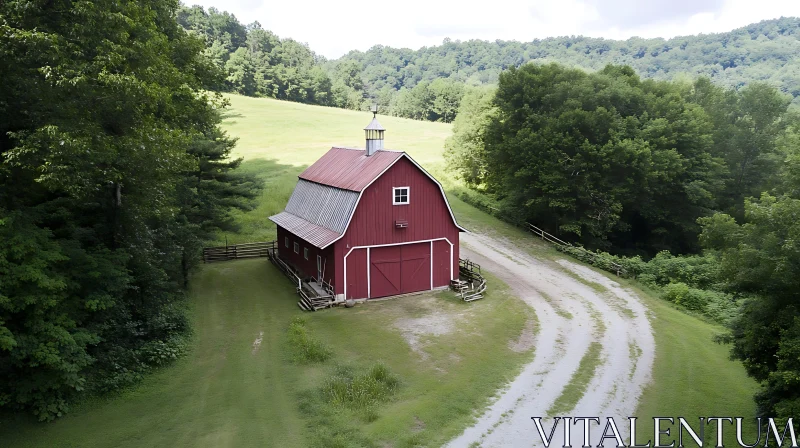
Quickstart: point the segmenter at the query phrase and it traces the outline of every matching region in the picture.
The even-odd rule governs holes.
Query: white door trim
[[[430,242],[431,247],[430,252],[430,260],[431,268],[430,277],[431,291],[433,288],[433,243],[436,241],[446,241],[450,246],[450,279],[453,280],[453,244],[448,238],[444,237],[442,238],[430,239],[397,243],[362,246],[355,246],[349,249],[343,258],[344,268],[344,296],[347,300],[347,260],[352,251],[358,249],[367,249],[367,257],[366,270],[368,286],[367,287],[368,298],[371,298],[370,258],[370,249],[377,247],[386,247]]]

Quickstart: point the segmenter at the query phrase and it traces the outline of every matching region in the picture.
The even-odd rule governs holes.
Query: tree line
[[[732,344],[732,357],[742,361],[748,373],[764,385],[756,399],[761,416],[791,417],[800,403],[800,238],[800,116],[788,108],[792,98],[765,83],[753,82],[740,89],[725,89],[706,79],[671,81],[643,79],[629,66],[610,65],[593,73],[556,64],[528,64],[500,73],[498,87],[466,93],[445,148],[448,165],[473,191],[472,200],[487,201],[513,221],[527,221],[597,252],[600,264],[612,262],[623,265],[628,273],[659,292],[664,299],[730,327],[730,332],[718,340]]]
[[[229,157],[235,142],[218,127],[225,99],[209,90],[223,81],[223,74],[205,57],[205,42],[183,30],[176,22],[178,1],[147,0],[132,2],[98,0],[91,2],[0,3],[0,147],[0,408],[31,412],[44,421],[63,415],[75,400],[87,394],[117,390],[139,380],[143,374],[182,355],[190,330],[184,297],[187,281],[204,242],[233,225],[231,208],[247,208],[259,187],[255,179],[235,173],[240,161]]]
[[[202,6],[181,6],[177,17],[178,23],[185,29],[203,38],[207,46],[205,54],[226,76],[215,88],[219,91],[230,91],[249,96],[261,96],[299,102],[358,110],[367,108],[373,103],[379,104],[383,113],[422,120],[451,122],[454,118],[462,95],[466,87],[463,83],[444,78],[413,84],[407,89],[395,89],[367,90],[362,64],[355,60],[329,61],[313,52],[308,46],[289,38],[282,39],[264,28],[257,22],[247,25],[242,24],[232,15],[210,7],[207,12]]]
[[[640,77],[661,80],[690,80],[700,76],[708,77],[714,84],[727,89],[738,89],[754,82],[766,83],[791,96],[796,106],[800,101],[800,18],[785,18],[765,21],[725,33],[680,37],[667,40],[633,38],[623,41],[578,36],[539,39],[529,42],[472,40],[463,42],[445,39],[441,45],[411,50],[378,45],[365,52],[353,51],[335,60],[328,60],[316,54],[305,45],[288,38],[282,39],[262,27],[258,22],[243,26],[233,15],[211,8],[207,11],[198,6],[180,8],[177,21],[186,29],[203,37],[208,47],[206,53],[227,77],[216,89],[252,96],[261,96],[350,109],[364,109],[376,102],[386,114],[422,120],[450,122],[455,118],[462,96],[477,87],[497,84],[501,71],[533,61],[544,64],[554,62],[592,72],[600,70],[609,64],[631,66]]]

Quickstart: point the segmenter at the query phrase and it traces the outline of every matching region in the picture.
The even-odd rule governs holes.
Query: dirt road
[[[470,233],[461,235],[461,256],[474,261],[509,285],[517,295],[534,309],[538,320],[534,358],[500,395],[475,424],[446,446],[456,448],[475,446],[490,447],[520,447],[543,446],[531,417],[555,417],[548,414],[548,410],[562,408],[571,401],[561,396],[591,346],[600,347],[599,361],[585,390],[574,393],[575,387],[567,394],[576,397],[581,395],[573,409],[562,409],[557,415],[566,416],[600,417],[603,425],[607,416],[615,416],[623,440],[627,440],[626,417],[633,416],[641,391],[650,379],[655,346],[646,308],[633,293],[621,288],[619,284],[585,267],[567,260],[555,262],[536,259],[512,245],[484,235]],[[583,442],[582,424],[571,425],[571,446],[581,446]],[[555,432],[551,446],[564,446],[563,422]],[[604,428],[594,425],[590,431],[592,446],[598,443]],[[551,431],[552,419],[543,419],[546,435]],[[606,446],[614,446],[613,440],[606,440]]]

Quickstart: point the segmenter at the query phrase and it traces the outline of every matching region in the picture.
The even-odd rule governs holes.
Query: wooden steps
[[[464,302],[470,302],[482,299],[484,296],[483,294],[487,288],[486,281],[481,274],[480,266],[468,260],[459,259],[459,279],[451,280],[450,287]]]
[[[331,307],[333,304],[333,296],[309,296],[302,288],[297,291],[301,298],[302,299],[298,302],[298,306],[305,311],[314,311]]]

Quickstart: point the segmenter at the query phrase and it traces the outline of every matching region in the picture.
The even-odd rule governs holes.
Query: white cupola
[[[370,111],[373,113],[373,118],[367,127],[364,128],[366,137],[366,156],[372,156],[375,152],[384,148],[384,132],[385,130],[376,119],[377,111],[378,110],[377,105],[373,104]]]

